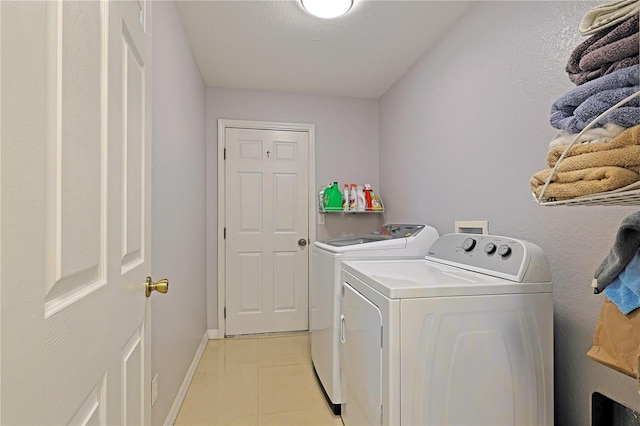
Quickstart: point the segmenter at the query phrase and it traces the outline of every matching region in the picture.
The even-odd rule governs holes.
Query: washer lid
[[[462,269],[422,259],[413,260],[349,261],[343,262],[342,269],[359,279],[369,286],[385,296],[392,299],[459,296],[535,293],[552,293],[552,282],[534,283],[522,283]]]
[[[426,246],[424,252],[419,255],[426,255],[426,250],[438,237],[437,231],[433,228],[422,224],[387,224],[368,234],[318,241],[314,243],[315,246],[329,252],[336,253],[342,253],[354,250],[362,251],[386,249],[402,249],[407,247],[411,243],[415,245],[422,244]]]
[[[351,251],[364,251],[386,249],[398,249],[405,248],[407,244],[407,238],[389,239],[384,237],[367,234],[367,235],[347,237],[343,238],[323,241],[317,241],[313,244],[319,248],[332,253],[343,253]]]

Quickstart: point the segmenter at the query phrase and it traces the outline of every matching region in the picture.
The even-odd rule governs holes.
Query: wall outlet
[[[153,406],[155,403],[157,399],[158,395],[158,374],[156,373],[153,378],[151,382],[151,405]]]

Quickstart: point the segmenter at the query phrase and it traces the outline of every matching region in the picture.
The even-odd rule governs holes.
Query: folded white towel
[[[578,30],[581,35],[592,35],[603,29],[610,27],[619,23],[640,12],[640,1],[636,0],[615,0],[596,7],[589,10],[580,23]]]
[[[576,142],[576,144],[589,143],[604,143],[609,142],[625,130],[628,129],[613,123],[605,123],[603,127],[594,127],[584,132]],[[555,147],[570,144],[574,139],[579,134],[565,130],[559,130],[549,143],[548,148],[550,150]]]

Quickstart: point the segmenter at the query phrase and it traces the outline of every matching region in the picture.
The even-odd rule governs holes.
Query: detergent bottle
[[[343,211],[348,211],[350,207],[349,206],[350,201],[349,192],[349,184],[345,183],[344,185],[343,194],[343,202],[342,207]]]
[[[337,181],[335,182],[325,191],[325,195],[328,190],[328,200],[326,210],[342,210],[342,194],[338,187]]]
[[[372,210],[372,192],[370,184],[366,184],[365,183],[364,188],[365,206],[366,210]]]
[[[381,201],[379,197],[372,192],[372,210],[375,211],[379,211],[383,210],[382,202]]]
[[[358,187],[357,185],[357,203],[356,210],[359,211],[365,211],[366,207],[366,202],[363,187],[359,185]]]
[[[330,182],[326,187],[323,187],[319,194],[321,201],[322,208],[324,211],[328,207],[329,195],[331,184]]]
[[[350,191],[349,206],[349,210],[351,211],[355,211],[357,206],[357,195],[356,184],[351,184],[350,186],[351,190]]]
[[[373,193],[375,192],[369,187],[370,191],[371,201],[371,210],[374,211],[379,211],[383,210],[382,201],[381,201],[379,196]]]

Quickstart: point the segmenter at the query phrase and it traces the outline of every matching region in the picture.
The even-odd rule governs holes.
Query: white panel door
[[[54,2],[0,2],[1,84],[0,244],[2,333],[0,368],[2,379],[0,418],[1,424],[104,424],[137,425],[150,423],[148,310],[144,282],[150,271],[150,32],[144,28],[147,12],[145,2],[58,1]]]
[[[308,330],[308,220],[308,159],[309,137],[307,132],[228,128],[225,133],[226,151],[226,326],[225,334],[230,335],[301,330]]]

